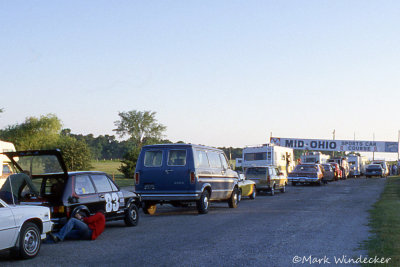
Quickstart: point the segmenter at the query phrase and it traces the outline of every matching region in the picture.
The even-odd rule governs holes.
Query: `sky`
[[[26,117],[55,114],[62,120],[64,128],[70,128],[74,134],[114,134],[115,123],[119,118],[118,113],[133,110],[155,110],[157,121],[168,127],[164,137],[171,140],[216,146],[241,146],[268,143],[270,135],[285,138],[309,138],[330,139],[334,129],[338,140],[370,140],[397,141],[400,128],[398,117],[400,96],[400,1],[347,1],[309,0],[277,1],[273,0],[251,1],[222,0],[218,1],[90,1],[38,1],[0,0],[0,80],[1,100],[0,128],[23,122]]]

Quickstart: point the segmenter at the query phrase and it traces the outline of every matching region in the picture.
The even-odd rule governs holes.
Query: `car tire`
[[[253,191],[251,195],[248,197],[253,200],[256,198],[257,193],[256,186],[253,186]]]
[[[146,214],[150,215],[154,215],[156,211],[156,204],[154,203],[148,202],[144,202],[143,208],[143,212]]]
[[[235,187],[231,195],[231,196],[228,201],[229,208],[237,208],[238,204],[238,198],[239,190]]]
[[[128,207],[125,211],[125,214],[124,221],[127,226],[135,226],[138,224],[139,220],[139,216],[138,209],[137,205],[133,202],[131,202]]]
[[[281,193],[285,193],[286,191],[286,185],[284,185],[280,190]]]
[[[275,194],[275,186],[273,186],[270,190],[270,196],[274,196]]]
[[[17,258],[25,259],[29,259],[35,257],[39,252],[41,244],[41,236],[40,231],[37,225],[31,222],[26,222],[22,227],[20,233],[18,243],[19,241],[19,247],[12,250],[12,255]]]
[[[210,195],[208,190],[204,190],[201,195],[199,200],[196,202],[196,206],[199,214],[207,214],[209,209],[209,197]]]

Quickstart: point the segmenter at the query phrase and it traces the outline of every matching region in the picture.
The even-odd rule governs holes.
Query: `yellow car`
[[[277,167],[273,166],[257,166],[255,167],[250,167],[246,169],[245,175],[247,179],[255,182],[258,191],[265,191],[269,192],[272,197],[277,189],[282,193],[286,193],[286,186],[288,183],[288,179]]]
[[[256,195],[256,184],[254,181],[250,180],[246,180],[244,174],[239,174],[239,183],[238,181],[239,189],[239,201],[240,201],[242,197],[248,197],[251,199],[255,199]]]

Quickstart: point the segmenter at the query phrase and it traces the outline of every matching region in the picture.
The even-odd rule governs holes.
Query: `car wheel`
[[[292,182],[292,186],[296,186],[296,182]]]
[[[197,209],[199,214],[206,214],[208,213],[209,205],[209,192],[208,190],[204,190],[201,195],[200,198],[196,203]]]
[[[124,220],[126,225],[129,226],[135,226],[138,224],[139,218],[138,208],[136,204],[133,202],[131,202],[127,209],[125,211],[125,215]]]
[[[13,256],[24,259],[27,259],[35,257],[38,253],[40,249],[41,243],[41,236],[40,231],[37,225],[33,223],[29,222],[27,222],[22,226],[19,237],[19,249],[17,250],[13,250]]]
[[[235,188],[232,193],[231,196],[228,201],[228,204],[230,208],[237,208],[238,204],[238,198],[239,190],[236,188]]]
[[[154,215],[156,211],[156,204],[149,202],[144,202],[144,206],[143,209],[144,213],[150,215]]]
[[[284,185],[280,190],[281,193],[285,193],[286,191],[286,185]]]
[[[275,195],[275,186],[273,186],[270,190],[270,195],[273,196]]]
[[[253,191],[251,195],[250,194],[250,199],[255,199],[256,197],[257,192],[256,187],[257,186],[253,186]]]

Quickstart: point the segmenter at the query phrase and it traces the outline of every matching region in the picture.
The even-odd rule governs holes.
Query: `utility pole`
[[[373,143],[375,140],[375,133],[373,133]],[[373,160],[374,162],[374,157],[375,149],[374,147],[373,156]]]
[[[336,134],[335,128],[332,133],[333,135],[333,140],[335,140],[335,132]],[[332,155],[333,153],[333,157],[335,157],[335,151],[333,151]]]

